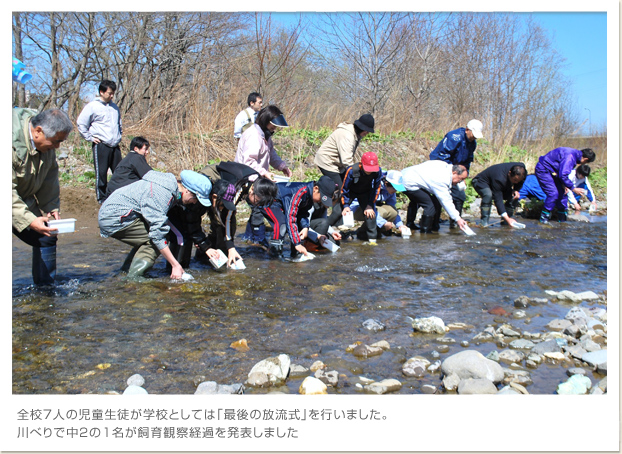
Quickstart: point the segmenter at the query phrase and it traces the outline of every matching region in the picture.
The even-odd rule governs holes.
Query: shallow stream
[[[248,269],[221,273],[194,263],[189,270],[195,281],[183,283],[170,282],[161,257],[150,275],[154,278],[144,283],[127,282],[118,271],[129,248],[116,240],[100,238],[96,227],[85,227],[59,238],[57,287],[50,292],[31,287],[29,248],[13,236],[12,302],[13,306],[13,393],[61,394],[123,392],[128,377],[140,372],[149,393],[192,394],[199,382],[209,380],[224,384],[243,383],[256,362],[285,352],[293,362],[308,367],[318,359],[341,374],[339,386],[328,393],[354,394],[362,392],[355,384],[361,375],[373,379],[395,378],[403,383],[400,393],[420,393],[423,384],[440,385],[439,373],[418,378],[402,376],[401,365],[406,359],[420,355],[432,360],[432,352],[448,348],[437,342],[438,335],[414,334],[407,317],[439,316],[446,324],[457,322],[473,325],[472,329],[452,331],[446,334],[455,340],[440,360],[465,349],[460,343],[471,339],[489,325],[511,324],[513,328],[534,333],[549,331],[544,326],[554,318],[562,318],[573,305],[554,302],[526,308],[527,318],[513,319],[514,301],[518,296],[546,297],[545,290],[593,291],[602,295],[607,289],[607,222],[602,216],[589,223],[571,222],[544,226],[527,219],[524,231],[498,227],[475,229],[478,236],[468,237],[443,225],[440,234],[422,235],[415,232],[409,240],[390,236],[372,247],[355,240],[346,242],[336,254],[318,253],[315,260],[302,263],[286,263],[271,259],[260,249],[237,243]],[[526,388],[533,394],[552,394],[567,377],[564,368],[554,364],[543,364],[530,372],[534,383]],[[358,359],[345,349],[358,340],[368,345],[380,340],[388,341],[392,349],[374,358]],[[370,332],[361,325],[370,317],[387,325],[384,331]],[[499,349],[494,343],[472,344],[468,347],[486,354]],[[296,393],[303,378],[289,380],[279,391]],[[249,352],[238,352],[229,345],[243,338],[248,340]],[[510,315],[490,315],[489,308],[501,305]],[[264,393],[268,389],[250,389],[246,392]]]

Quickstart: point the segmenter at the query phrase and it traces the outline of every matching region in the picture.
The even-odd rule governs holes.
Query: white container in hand
[[[75,225],[76,219],[72,218],[68,218],[70,219],[54,220],[48,221],[48,226],[57,230],[51,233],[59,234],[57,233],[69,233],[75,231]]]
[[[342,215],[343,219],[343,225],[347,227],[355,227],[353,213],[354,212],[350,211],[349,212]]]

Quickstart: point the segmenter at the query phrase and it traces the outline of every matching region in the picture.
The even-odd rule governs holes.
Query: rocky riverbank
[[[412,337],[432,336],[437,348],[426,356],[403,355],[403,361],[395,367],[394,375],[379,379],[372,379],[356,373],[356,363],[331,357],[315,358],[311,364],[293,364],[287,352],[259,361],[249,372],[245,383],[221,384],[205,379],[196,384],[195,394],[286,393],[294,384],[300,395],[330,394],[340,387],[353,387],[362,394],[383,394],[401,392],[403,380],[412,378],[425,380],[419,391],[426,394],[529,394],[533,383],[531,373],[543,366],[563,368],[568,378],[558,383],[555,394],[603,394],[607,392],[607,297],[590,291],[578,293],[548,290],[545,297],[534,297],[521,296],[515,299],[511,313],[500,307],[492,307],[488,312],[499,316],[495,323],[480,329],[464,322],[445,323],[441,318],[434,316],[411,319]],[[565,318],[550,319],[541,332],[529,332],[518,328],[509,320],[523,320],[530,308],[542,308],[553,301],[569,305]],[[342,348],[345,355],[364,362],[391,351],[405,349],[398,346],[391,346],[387,340],[381,339],[376,342],[368,344],[356,340]],[[123,394],[147,394],[149,388],[142,376],[135,374],[129,378]],[[369,319],[362,323],[364,330],[381,337],[386,328],[382,321]],[[497,347],[485,356],[473,347],[492,342]],[[459,344],[465,350],[443,357],[449,350],[448,345],[456,343],[461,336]],[[247,342],[238,342],[230,348],[240,349]],[[474,334],[468,340],[464,339],[466,333]]]

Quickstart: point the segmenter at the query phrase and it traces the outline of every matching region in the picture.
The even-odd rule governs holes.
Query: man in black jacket
[[[473,187],[482,199],[481,206],[481,226],[488,226],[493,198],[499,214],[509,226],[517,222],[511,218],[520,196],[519,192],[527,175],[527,172],[524,164],[519,162],[511,162],[494,165],[488,168],[473,178],[472,183]]]
[[[150,144],[148,140],[139,136],[133,138],[130,144],[130,151],[117,165],[111,178],[107,185],[105,196],[102,201],[109,197],[112,192],[121,187],[125,186],[141,179],[149,171],[154,169],[147,163],[147,157],[150,152]]]

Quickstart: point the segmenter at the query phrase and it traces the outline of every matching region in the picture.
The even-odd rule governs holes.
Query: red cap
[[[375,172],[379,171],[379,167],[378,158],[376,154],[372,152],[367,152],[362,155],[361,162],[364,170],[368,172]]]

